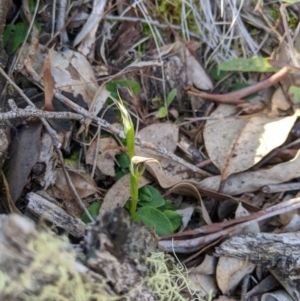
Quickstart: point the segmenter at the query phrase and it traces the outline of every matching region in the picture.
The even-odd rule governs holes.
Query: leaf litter
[[[16,53],[17,61],[10,60],[1,64],[1,143],[0,162],[4,162],[3,169],[2,213],[8,213],[10,208],[36,220],[45,221],[58,233],[65,232],[74,244],[83,239],[86,247],[97,243],[97,230],[102,244],[117,246],[115,250],[108,246],[96,259],[108,266],[121,262],[125,268],[142,275],[143,267],[130,265],[135,248],[126,245],[139,241],[133,231],[129,236],[126,219],[116,213],[119,207],[129,208],[131,191],[130,166],[120,110],[114,103],[121,100],[135,127],[135,156],[146,158],[138,163],[146,169],[138,184],[141,190],[136,217],[148,227],[160,246],[175,256],[177,263],[188,271],[183,286],[178,282],[178,300],[252,300],[254,290],[258,300],[281,299],[299,300],[298,263],[286,255],[297,256],[299,224],[299,137],[298,133],[299,103],[298,14],[296,1],[288,1],[283,5],[278,1],[239,2],[231,1],[155,1],[131,1],[130,5],[122,2],[96,1],[91,5],[81,1],[67,5],[64,1],[56,7],[53,3],[43,6],[37,1],[22,0],[21,17],[13,16],[19,5],[8,0],[0,4],[0,14],[7,23],[0,26],[0,59]],[[106,276],[113,283],[108,294],[122,298],[121,289],[107,267]],[[152,300],[150,291],[140,295],[126,286],[132,282],[124,283],[123,291],[142,300]],[[278,284],[266,292],[262,286],[271,275]],[[23,30],[17,30],[20,23],[29,27],[30,36],[27,41]],[[88,239],[84,233],[94,219],[94,229]],[[97,271],[97,263],[89,261],[84,268]],[[165,300],[163,296],[152,287],[156,300]],[[242,84],[246,86],[235,92],[234,87]],[[274,243],[284,241],[285,248]],[[258,255],[254,245],[260,246]],[[14,17],[19,19],[13,24]]]

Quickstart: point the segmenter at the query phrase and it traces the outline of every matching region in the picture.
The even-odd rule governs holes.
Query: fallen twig
[[[190,95],[201,97],[212,100],[222,103],[233,104],[239,104],[246,103],[246,101],[242,99],[248,96],[257,92],[268,88],[272,86],[280,81],[290,73],[291,67],[285,66],[276,73],[267,79],[257,83],[251,86],[241,89],[237,91],[221,95],[219,94],[210,94],[205,92],[201,92],[194,89],[189,88],[186,92]]]
[[[225,237],[253,223],[281,214],[300,208],[300,197],[299,197],[278,204],[274,206],[265,209],[259,212],[254,213],[231,221],[226,221],[222,223],[218,223],[206,226],[190,231],[182,232],[181,235],[197,235],[207,233],[211,233],[208,235],[191,239],[179,240],[163,240],[159,241],[159,246],[166,249],[167,251],[172,252],[172,251],[180,253],[192,253],[197,251],[208,244],[209,244],[220,238]]]
[[[0,113],[0,121],[7,120],[9,120],[19,118],[26,118],[33,117],[51,119],[66,119],[77,120],[81,122],[81,124],[84,120],[84,119],[82,115],[70,112],[52,112],[40,110],[35,107],[31,106],[26,107],[25,109],[21,109],[17,107],[14,101],[15,100],[10,99],[9,98],[8,103],[11,109],[11,111],[3,112],[5,113]]]

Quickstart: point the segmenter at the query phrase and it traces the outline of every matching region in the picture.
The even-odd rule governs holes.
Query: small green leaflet
[[[158,113],[158,118],[163,118],[167,116],[168,112],[168,110],[164,107],[160,107]]]
[[[116,158],[121,168],[125,169],[129,169],[130,165],[130,160],[128,154],[124,152],[121,152],[120,154],[116,156]]]
[[[102,204],[102,201],[98,201],[96,202],[95,202],[88,207],[87,210],[91,215],[94,219],[96,219],[99,213],[100,208]],[[82,221],[87,224],[91,222],[89,218],[86,214],[87,213],[83,213],[82,217],[81,218]]]
[[[163,212],[168,218],[169,219],[171,223],[173,228],[173,232],[175,232],[180,226],[182,222],[182,216],[179,214],[175,212],[170,210],[167,210]]]
[[[142,221],[146,226],[150,228],[154,227],[155,231],[158,236],[162,236],[169,235],[173,233],[173,226],[171,222],[167,216],[156,208],[146,206],[141,208],[136,212],[136,217],[137,219]]]
[[[152,186],[147,185],[139,189],[139,200],[141,201],[148,202],[152,201],[153,197],[152,192],[151,194],[150,187]]]
[[[169,92],[169,93],[167,97],[167,105],[170,106],[170,105],[173,101],[175,98],[177,94],[177,89],[175,88],[173,89]]]
[[[300,1],[298,0],[282,0],[282,2],[289,3],[290,4],[294,4]]]
[[[25,38],[27,33],[28,27],[27,23],[21,22],[20,23],[12,24],[8,24],[5,29],[3,37],[4,46],[7,42],[8,44],[8,53],[9,55],[13,54],[24,41]]]
[[[291,85],[288,91],[288,95],[291,97],[291,101],[292,100],[294,104],[299,104],[300,102],[300,88],[296,86],[292,85],[292,87]]]
[[[165,200],[159,192],[158,190],[153,187],[149,185],[147,185],[139,189],[139,200],[138,204],[141,206],[159,207],[165,205]]]
[[[123,80],[119,79],[121,80],[115,80],[110,82],[105,85],[107,90],[108,90],[115,99],[116,99],[120,98],[118,96],[117,87],[118,85],[122,87],[129,87],[132,91],[134,95],[137,95],[140,91],[141,88],[139,83],[133,80]]]
[[[179,209],[179,207],[170,201],[169,200],[165,200],[165,204],[157,209],[159,209],[159,210],[163,212],[167,210],[169,210],[174,211]]]
[[[223,71],[232,71],[251,72],[276,72],[280,69],[272,66],[269,62],[269,58],[255,57],[251,57],[253,58],[240,58],[221,63],[218,66],[219,69]]]

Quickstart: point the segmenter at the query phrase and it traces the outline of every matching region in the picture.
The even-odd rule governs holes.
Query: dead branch
[[[28,200],[28,204],[26,208],[26,212],[28,212],[32,214],[36,217],[44,219],[50,222],[54,225],[61,228],[72,235],[77,238],[81,238],[83,237],[86,225],[79,219],[71,216],[67,214],[64,210],[55,204],[47,200],[41,196],[32,192],[27,194],[26,199]]]
[[[70,100],[64,96],[60,93],[56,91],[55,93],[55,97],[64,104],[70,108],[93,122],[99,126],[119,136],[120,138],[125,139],[125,135],[123,131],[113,126],[106,121],[90,113],[86,110]],[[196,173],[200,174],[204,176],[209,176],[209,174],[202,170],[196,167],[196,166],[185,161],[174,154],[161,147],[158,147],[148,142],[142,141],[139,139],[135,139],[136,145],[156,151],[157,153],[161,154],[170,159],[181,164],[190,170]],[[18,86],[12,81],[0,66],[0,72],[19,94],[29,105],[34,106],[34,104],[30,100]],[[41,119],[47,121],[43,117]]]
[[[202,227],[198,229],[185,232],[186,235],[192,235],[192,231],[194,235],[208,233],[210,234],[203,236],[191,239],[175,240],[162,240],[159,242],[159,246],[166,249],[170,252],[187,253],[191,253],[195,252],[199,250],[205,246],[221,238],[227,237],[229,235],[233,235],[236,231],[241,229],[249,225],[254,222],[258,222],[271,217],[287,212],[300,208],[300,198],[295,198],[288,201],[283,202],[271,207],[265,209],[259,212],[254,213],[236,220],[228,221],[222,223],[218,223]],[[182,232],[181,235],[185,235]]]
[[[216,248],[216,255],[221,256],[232,257],[244,260],[249,260],[268,269],[271,273],[283,286],[293,298],[296,301],[300,301],[300,280],[299,276],[300,270],[300,264],[299,260],[300,254],[300,232],[296,232],[292,233],[284,233],[280,234],[266,233],[260,233],[237,236],[231,238],[222,243],[219,247]]]
[[[9,98],[8,103],[11,109],[11,111],[0,113],[0,121],[9,120],[19,118],[28,118],[33,117],[37,118],[54,119],[66,119],[77,120],[81,122],[81,124],[84,120],[83,116],[75,113],[69,112],[52,112],[40,110],[35,107],[31,106],[27,106],[25,109],[21,109],[17,107],[14,101],[15,100],[10,99]]]
[[[221,95],[219,94],[210,94],[203,92],[192,90],[186,90],[189,95],[197,96],[222,103],[233,104],[240,104],[246,102],[243,98],[262,90],[266,89],[272,86],[280,81],[288,75],[291,70],[291,67],[285,66],[276,73],[267,79],[257,83],[251,86],[241,89],[237,91]]]

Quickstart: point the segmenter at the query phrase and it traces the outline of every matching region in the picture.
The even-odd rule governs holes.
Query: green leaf
[[[121,152],[120,154],[116,156],[116,159],[119,164],[121,168],[125,169],[129,169],[130,165],[130,160],[128,154],[124,152]]]
[[[145,206],[136,211],[136,216],[137,220],[141,220],[146,226],[150,228],[154,227],[155,231],[158,236],[162,236],[169,235],[173,233],[173,228],[172,224],[165,214],[164,214],[157,209],[152,207]]]
[[[250,86],[250,85],[246,83],[236,82],[238,83],[233,83],[230,90],[231,92],[239,90]],[[244,99],[249,100],[250,100],[259,94],[255,93],[253,94],[252,94],[244,98]]]
[[[210,73],[211,77],[216,81],[219,81],[225,77],[228,73],[228,72],[220,70],[217,65],[215,65],[210,69]]]
[[[4,35],[3,38],[4,46],[8,41],[8,54],[10,55],[14,53],[23,42],[26,36],[28,28],[28,24],[23,22],[19,22],[21,23],[7,25],[4,31]]]
[[[70,167],[78,166],[77,165],[79,161],[80,153],[80,151],[79,150],[75,150],[71,155],[69,158],[64,159],[65,166],[66,165]]]
[[[175,212],[170,210],[167,210],[163,212],[168,218],[169,219],[171,223],[173,228],[173,232],[175,232],[180,226],[182,222],[182,216],[179,214]]]
[[[96,219],[99,213],[99,211],[103,202],[104,201],[98,201],[96,202],[95,202],[88,207],[87,210],[91,215],[94,219]],[[86,214],[85,212],[84,212],[81,218],[82,221],[87,224],[91,222],[89,218]]]
[[[139,189],[139,200],[142,201],[146,202],[150,202],[153,198],[152,194],[149,188],[150,187],[152,186],[147,185]]]
[[[169,106],[173,101],[175,98],[177,94],[177,89],[175,88],[173,89],[169,92],[169,93],[167,97],[167,102],[168,108]]]
[[[131,89],[134,95],[138,95],[138,92],[139,94],[141,88],[139,83],[135,81],[131,80],[115,80],[110,82],[105,85],[107,90],[112,94],[110,95],[116,99],[118,99],[118,95],[117,88],[118,85],[122,87],[127,87]]]
[[[158,207],[159,210],[163,212],[167,210],[171,210],[174,211],[179,209],[179,207],[169,200],[165,200],[165,204],[162,206]]]
[[[165,200],[159,192],[158,190],[153,187],[149,185],[147,185],[142,188],[147,187],[145,188],[149,191],[146,193],[150,193],[151,195],[151,200],[149,196],[148,199],[144,199],[142,198],[146,195],[139,195],[139,200],[140,200],[138,204],[141,206],[160,207],[164,205],[165,204]]]
[[[218,66],[220,70],[227,71],[232,71],[251,72],[276,72],[280,69],[272,66],[269,62],[269,58],[255,57],[251,57],[253,58],[240,58],[225,62],[219,64]]]
[[[168,112],[168,110],[164,107],[160,107],[158,111],[158,116],[159,118],[163,118],[167,116]]]
[[[292,4],[296,3],[300,0],[283,0],[281,1],[287,3]]]
[[[288,91],[288,95],[290,96],[293,103],[298,105],[300,102],[300,88],[296,86],[292,85],[292,87],[291,85]]]
[[[125,175],[129,173],[122,170],[119,171],[116,171],[115,173],[114,180],[117,181]]]

